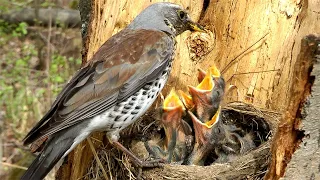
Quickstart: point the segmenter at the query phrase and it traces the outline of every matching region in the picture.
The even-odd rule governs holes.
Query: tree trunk
[[[277,179],[284,174],[285,168],[302,137],[299,128],[299,117],[295,117],[308,92],[304,90],[309,79],[309,65],[299,69],[299,65],[305,64],[305,59],[301,57],[301,39],[311,33],[316,33],[320,28],[320,15],[319,10],[320,2],[315,0],[289,1],[262,1],[200,0],[185,1],[181,0],[173,0],[169,2],[179,3],[189,10],[193,20],[197,20],[210,31],[207,35],[192,34],[188,32],[177,38],[178,43],[176,56],[171,76],[165,89],[164,94],[172,88],[185,90],[186,86],[196,84],[195,72],[200,68],[205,69],[214,64],[222,71],[227,83],[227,87],[231,87],[224,102],[241,101],[249,103],[257,107],[268,109],[282,113],[291,111],[288,119],[288,112],[284,114],[273,144],[272,161],[268,175],[268,179]],[[147,0],[133,1],[122,0],[118,1],[92,0],[81,0],[79,6],[91,4],[89,11],[81,12],[81,16],[87,18],[89,22],[83,22],[88,26],[82,33],[87,35],[84,39],[83,64],[87,63],[100,46],[111,36],[127,26],[136,15],[147,6],[155,2]],[[93,157],[91,150],[87,142],[82,142],[68,157],[68,161],[60,170],[60,177],[71,179],[77,179],[83,177]],[[105,140],[94,142],[95,147],[101,145]],[[103,135],[98,133],[94,138],[101,140]],[[197,44],[198,51],[192,44]],[[298,92],[293,89],[299,87]]]

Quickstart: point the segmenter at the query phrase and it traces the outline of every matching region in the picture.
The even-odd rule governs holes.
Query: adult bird
[[[175,48],[175,37],[187,30],[198,31],[203,31],[202,27],[192,21],[186,11],[179,5],[168,3],[156,3],[151,5],[144,10],[124,29],[107,40],[94,55],[89,63],[78,71],[60,93],[50,109],[45,115],[33,128],[24,139],[24,144],[27,145],[40,139],[48,138],[45,142],[43,150],[36,158],[22,177],[23,180],[30,179],[34,180],[43,179],[58,161],[68,155],[73,148],[78,144],[95,131],[106,131],[109,139],[113,145],[122,150],[129,155],[138,166],[143,167],[149,167],[154,165],[152,162],[142,161],[118,142],[119,136],[119,132],[131,124],[146,112],[155,100],[157,96],[164,86],[167,80],[171,69]]]

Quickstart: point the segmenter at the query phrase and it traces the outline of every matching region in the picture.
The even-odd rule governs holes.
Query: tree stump
[[[303,133],[299,128],[300,117],[296,116],[301,104],[308,94],[304,89],[310,89],[308,70],[313,64],[307,64],[302,68],[296,68],[303,63],[301,56],[301,40],[307,35],[320,30],[320,15],[319,11],[320,3],[315,0],[289,1],[265,1],[261,2],[249,1],[213,0],[194,0],[190,1],[172,0],[170,2],[178,3],[188,9],[193,19],[199,21],[208,31],[207,35],[185,33],[177,39],[178,43],[176,56],[171,76],[163,93],[165,94],[172,88],[185,90],[186,85],[192,85],[196,83],[195,73],[198,68],[206,69],[214,64],[221,70],[230,90],[225,99],[225,103],[236,101],[240,101],[252,104],[253,106],[278,112],[283,114],[277,134],[273,142],[272,159],[267,178],[272,179],[278,179],[284,175],[285,168],[295,150],[301,141]],[[83,23],[84,46],[83,51],[83,64],[87,63],[100,46],[111,36],[127,26],[136,15],[149,5],[158,1],[149,1],[145,0],[135,1],[122,0],[116,1],[94,0],[80,0],[80,6]],[[67,179],[78,179],[83,177],[93,158],[88,142],[83,142],[69,155],[67,160],[58,173],[60,178]],[[106,142],[103,138],[102,133],[98,133],[93,136],[97,140],[93,143],[96,148]],[[300,89],[294,92],[295,87]]]

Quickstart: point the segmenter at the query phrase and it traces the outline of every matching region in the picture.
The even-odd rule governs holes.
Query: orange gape
[[[177,108],[181,108],[182,112],[184,108],[182,101],[181,103],[181,101],[179,97],[173,89],[172,89],[169,94],[165,99],[163,104],[163,108],[164,110],[168,110]]]
[[[180,90],[179,89],[179,94],[181,99],[183,103],[186,107],[188,109],[192,109],[194,107],[194,103],[191,96]]]
[[[214,86],[214,81],[213,83],[211,71],[209,71],[201,82],[196,88],[200,90],[205,90],[210,91],[212,90]]]
[[[172,89],[169,94],[165,99],[163,103],[163,111],[161,120],[165,130],[166,137],[164,147],[165,145],[165,149],[167,149],[169,145],[169,141],[171,141],[173,137],[172,136],[173,131],[178,129],[181,123],[181,119],[184,112],[184,108],[183,104],[174,90]]]
[[[209,128],[210,128],[218,121],[221,110],[221,106],[219,106],[219,108],[216,113],[212,118],[211,120],[205,123],[205,125]]]

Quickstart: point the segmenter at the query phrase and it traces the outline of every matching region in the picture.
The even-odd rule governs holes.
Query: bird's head
[[[151,29],[163,31],[170,34],[177,36],[187,30],[204,32],[204,28],[198,24],[192,21],[188,13],[180,6],[176,4],[164,2],[156,3],[151,5],[141,12],[133,21],[127,28],[134,29]]]

